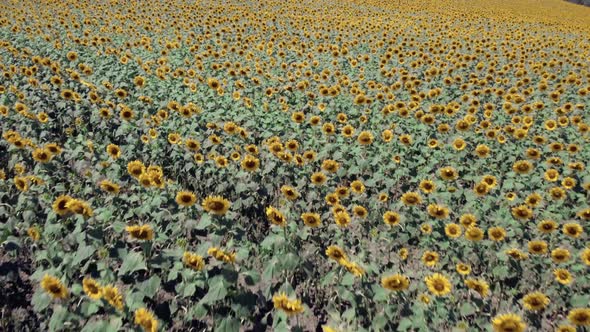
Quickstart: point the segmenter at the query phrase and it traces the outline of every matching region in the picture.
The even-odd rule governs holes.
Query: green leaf
[[[499,265],[494,268],[492,272],[494,276],[500,279],[505,279],[508,275],[508,268],[507,266]]]
[[[590,295],[573,295],[570,301],[570,304],[574,307],[583,307],[588,305],[589,302],[590,304]]]
[[[79,247],[72,261],[72,266],[76,266],[80,265],[81,262],[86,259],[93,255],[96,250],[93,246],[79,246]]]
[[[136,252],[132,252],[127,255],[124,260],[119,270],[118,276],[121,276],[138,270],[147,269],[144,258],[143,258],[142,254]]]
[[[202,215],[199,224],[194,228],[198,230],[203,230],[205,229],[212,224],[212,221],[210,215],[205,213],[205,214]]]
[[[217,332],[230,332],[239,331],[240,325],[240,323],[238,319],[232,317],[228,317],[228,318],[223,319],[220,324],[216,327],[214,331]]]
[[[49,322],[49,330],[52,331],[57,331],[62,329],[63,327],[63,323],[66,318],[68,314],[68,313],[67,309],[60,305],[58,305],[53,308],[53,313]]]
[[[38,289],[33,295],[31,304],[32,303],[34,307],[34,310],[38,312],[42,311],[48,307],[52,300],[52,298],[42,290]]]
[[[154,276],[140,284],[140,289],[144,294],[147,297],[151,298],[155,295],[159,288],[160,288],[161,280],[159,276],[156,275]]]
[[[225,298],[228,292],[227,291],[225,283],[223,278],[214,278],[209,285],[209,289],[207,294],[201,299],[200,303],[206,304],[210,304],[218,301]]]
[[[406,318],[401,319],[398,326],[397,331],[403,331],[413,327],[413,323],[412,320],[406,317]]]
[[[465,302],[460,308],[460,313],[462,316],[466,316],[474,314],[476,312],[476,308],[472,305],[469,303]]]
[[[342,279],[342,280],[340,284],[344,286],[348,286],[353,285],[355,280],[355,276],[354,275],[350,273],[346,273]]]

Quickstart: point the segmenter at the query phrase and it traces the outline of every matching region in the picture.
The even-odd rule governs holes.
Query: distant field
[[[587,331],[590,321],[590,8],[559,0],[229,1],[23,1],[0,2],[0,315],[1,331],[515,331]]]

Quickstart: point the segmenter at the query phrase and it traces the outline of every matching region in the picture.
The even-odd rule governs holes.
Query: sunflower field
[[[222,0],[95,0],[1,1],[0,7],[0,330],[5,331],[495,331],[590,331],[590,9],[560,0],[365,0]]]

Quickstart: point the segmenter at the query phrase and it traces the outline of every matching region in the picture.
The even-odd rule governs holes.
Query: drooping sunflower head
[[[145,308],[140,308],[135,311],[134,316],[134,324],[141,326],[144,332],[156,332],[158,329],[158,322],[154,315]]]
[[[154,232],[153,228],[149,225],[147,224],[143,224],[145,225],[137,225],[127,226],[126,229],[127,232],[132,239],[147,241],[153,240],[154,236]]]
[[[275,208],[271,206],[268,206],[266,210],[266,214],[267,218],[272,224],[280,226],[285,226],[287,223],[287,219],[282,212]]]
[[[339,262],[343,260],[347,260],[347,256],[343,249],[337,246],[333,245],[327,248],[325,254],[331,259],[337,262]]]
[[[57,278],[53,276],[45,274],[41,281],[41,286],[52,298],[57,299],[63,299],[67,297],[69,293],[67,289],[63,283]]]
[[[383,287],[389,290],[396,291],[401,291],[406,289],[409,287],[410,281],[407,276],[406,276],[399,274],[395,274],[390,276],[382,277],[381,282],[382,287]]]
[[[183,260],[184,264],[185,264],[191,268],[198,271],[202,270],[204,268],[205,264],[203,257],[199,255],[189,252],[185,252],[183,255]]]

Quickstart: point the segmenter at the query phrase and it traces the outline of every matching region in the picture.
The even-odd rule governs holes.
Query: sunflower
[[[495,188],[498,184],[498,179],[496,179],[496,177],[492,175],[484,175],[484,177],[480,180],[489,186],[491,188]]]
[[[154,232],[151,226],[147,224],[143,224],[145,225],[139,225],[127,226],[126,229],[127,232],[132,239],[141,240],[152,240],[154,236]]]
[[[573,280],[573,278],[571,274],[568,270],[564,269],[556,269],[552,271],[556,281],[563,285],[566,285],[570,284]]]
[[[272,299],[273,303],[275,309],[278,309],[285,312],[289,316],[298,314],[303,312],[304,310],[300,300],[294,299],[289,299],[284,292],[274,295]]]
[[[184,207],[189,207],[195,204],[197,199],[196,200],[196,196],[193,192],[187,191],[182,191],[178,192],[175,199],[177,204]]]
[[[407,192],[402,195],[401,200],[404,205],[409,206],[413,206],[418,205],[422,203],[422,198],[419,193],[415,192]]]
[[[445,226],[445,234],[449,237],[453,239],[457,238],[462,235],[460,234],[462,233],[461,226],[458,226],[460,225],[454,223],[450,223]]]
[[[381,282],[382,287],[383,287],[389,290],[396,291],[401,291],[406,289],[409,287],[410,281],[407,276],[406,276],[399,274],[395,274],[390,276],[382,277]]]
[[[283,213],[281,212],[277,209],[271,206],[268,206],[266,210],[266,214],[267,218],[272,224],[280,226],[286,226],[287,222],[287,220]]]
[[[99,300],[102,296],[102,290],[100,284],[95,280],[91,278],[84,278],[83,281],[83,289],[87,296],[94,300]]]
[[[130,175],[135,178],[139,178],[146,170],[146,169],[145,165],[140,161],[137,160],[130,162],[127,165],[127,170]]]
[[[570,310],[567,317],[569,321],[573,324],[577,326],[590,326],[590,308],[575,308],[571,310]]]
[[[492,327],[495,332],[522,332],[526,330],[527,325],[523,322],[521,317],[515,314],[507,313],[508,314],[503,314],[495,316],[492,321]]]
[[[513,217],[519,220],[523,220],[525,221],[531,219],[533,215],[533,212],[528,206],[524,205],[519,205],[521,206],[513,207],[511,210]]]
[[[433,192],[436,188],[436,186],[434,182],[430,180],[422,180],[419,185],[420,190],[425,194],[428,194]]]
[[[403,134],[399,136],[399,140],[401,144],[408,146],[406,145],[410,145],[413,143],[413,139],[411,135],[407,134]]]
[[[107,144],[106,150],[107,154],[113,159],[115,160],[119,158],[121,155],[121,150],[119,146],[114,144],[109,144],[108,146]]]
[[[490,148],[486,145],[485,144],[481,144],[476,147],[475,152],[476,155],[481,158],[485,158],[488,157],[490,152],[491,152]]]
[[[320,214],[316,213],[306,212],[301,215],[301,218],[306,226],[312,227],[316,227],[320,226],[321,222]]]
[[[485,280],[481,279],[478,279],[470,278],[465,280],[465,284],[468,288],[473,290],[480,294],[481,297],[487,297],[489,293],[489,285]]]
[[[119,185],[110,181],[106,179],[100,182],[99,185],[102,190],[109,193],[115,194],[119,193],[120,189]]]
[[[567,223],[563,225],[562,230],[564,234],[570,237],[575,238],[579,238],[583,232],[583,230],[582,226],[577,223]]]
[[[312,184],[317,185],[321,185],[327,181],[327,177],[324,173],[320,172],[316,172],[311,175],[311,180]]]
[[[245,170],[249,172],[253,172],[257,170],[259,167],[260,163],[259,159],[250,154],[246,154],[242,160],[241,163],[241,167]]]
[[[451,292],[452,286],[448,278],[443,275],[438,273],[431,274],[433,275],[425,277],[425,282],[429,290],[433,295],[438,296],[442,296],[446,295]]]
[[[333,135],[335,132],[335,126],[331,123],[324,123],[322,127],[322,131],[327,135]]]
[[[367,209],[364,207],[359,205],[355,205],[353,208],[353,214],[358,217],[363,219],[367,217],[368,213]]]
[[[227,263],[231,264],[235,262],[236,256],[235,252],[230,252],[224,251],[216,247],[212,247],[207,250],[208,255],[212,256],[217,260]]]
[[[205,263],[203,257],[199,255],[189,252],[184,252],[183,257],[183,263],[194,270],[199,271],[203,269],[205,265]]]
[[[582,261],[585,265],[590,266],[590,248],[586,248],[580,252],[580,257]]]
[[[360,194],[364,192],[365,191],[365,187],[363,183],[359,180],[354,180],[356,181],[351,182],[350,187],[353,192],[357,194]]]
[[[541,195],[537,193],[532,193],[525,198],[525,202],[528,206],[532,207],[536,207],[537,206],[541,203],[543,199]]]
[[[513,166],[513,171],[517,173],[518,174],[527,174],[531,172],[533,168],[533,164],[527,160],[521,160],[516,162],[515,162]]]
[[[537,291],[535,292],[529,293],[523,297],[523,302],[524,306],[527,310],[536,311],[542,310],[544,308],[549,304],[550,300],[546,295],[541,292]]]
[[[371,132],[367,131],[363,131],[358,135],[357,139],[358,143],[362,145],[369,145],[373,142],[374,138]]]
[[[448,166],[449,167],[444,167],[439,170],[439,174],[443,180],[450,181],[450,180],[454,180],[458,178],[458,174],[456,170],[452,167]]]
[[[532,240],[527,243],[529,253],[539,255],[544,254],[547,252],[547,248],[548,246],[546,242],[542,240]]]
[[[577,331],[575,326],[569,325],[559,325],[555,331],[556,332],[575,332]]]
[[[420,229],[423,234],[431,234],[432,232],[432,227],[431,225],[427,223],[424,223],[420,225]]]
[[[490,190],[490,188],[487,183],[483,182],[479,182],[479,183],[475,185],[474,189],[473,189],[476,195],[480,197],[484,196],[488,194]]]
[[[290,186],[284,185],[280,189],[282,193],[287,199],[292,201],[296,199],[300,196],[299,192],[294,188]]]
[[[49,151],[53,156],[61,154],[62,150],[60,146],[55,143],[49,143],[45,145],[45,149]]]
[[[406,260],[408,257],[408,255],[409,253],[407,248],[401,248],[398,253],[400,257],[402,260]]]
[[[351,219],[350,215],[345,211],[341,211],[341,212],[334,213],[334,219],[336,224],[341,227],[346,227],[350,223]]]
[[[37,241],[40,239],[41,235],[37,226],[32,226],[34,227],[29,227],[27,230],[27,234],[31,240],[36,241]]]
[[[449,209],[446,207],[441,205],[435,204],[429,204],[427,207],[427,211],[430,216],[435,218],[438,219],[444,219],[448,217],[449,215]]]
[[[461,151],[465,149],[466,145],[466,143],[462,138],[458,138],[454,140],[452,144],[453,148],[457,151]]]
[[[365,272],[365,270],[357,264],[353,262],[350,262],[346,260],[341,263],[349,272],[358,277],[361,277]]]
[[[68,291],[64,284],[57,278],[51,275],[45,274],[41,281],[41,286],[52,298],[57,299],[65,299],[68,295]]]
[[[102,298],[108,302],[113,307],[118,310],[123,310],[123,295],[120,293],[118,288],[112,285],[107,285],[102,288]]]
[[[28,177],[23,177],[15,176],[13,180],[14,182],[15,187],[20,191],[22,192],[26,192],[29,188],[29,182]]]
[[[347,256],[343,249],[337,246],[333,245],[327,248],[325,252],[328,257],[333,260],[339,263],[340,263],[347,260]]]
[[[221,216],[226,214],[230,207],[231,203],[226,199],[220,196],[209,196],[203,200],[202,205],[205,211]]]
[[[332,173],[333,173],[337,172],[340,166],[341,165],[337,162],[333,160],[327,159],[322,162],[321,168],[326,171]]]
[[[353,137],[355,130],[353,129],[355,128],[350,125],[346,125],[341,129],[341,133],[343,137],[349,138]]]
[[[527,254],[516,248],[512,248],[505,251],[506,255],[518,260],[523,260],[528,258],[528,254]]]
[[[154,315],[145,308],[140,308],[135,311],[134,316],[134,323],[139,326],[141,326],[144,332],[156,332],[158,329],[158,322]]]
[[[208,85],[211,89],[216,90],[221,86],[219,82],[216,78],[209,78],[208,77],[207,82]]]
[[[585,220],[590,220],[590,208],[586,208],[578,212],[577,215],[581,218]]]
[[[537,226],[537,228],[540,232],[544,234],[548,234],[558,229],[558,226],[556,222],[552,220],[542,220]]]
[[[439,260],[439,254],[435,252],[431,251],[426,251],[422,256],[421,260],[426,266],[431,267],[435,266]]]
[[[325,200],[328,205],[333,205],[340,204],[340,201],[338,195],[335,193],[330,193],[325,196]]]
[[[393,211],[388,211],[384,213],[383,218],[384,223],[391,226],[394,226],[399,224],[401,220],[401,216],[397,212]]]
[[[462,263],[458,263],[456,266],[456,270],[459,274],[464,275],[469,275],[471,272],[471,268],[468,264]]]
[[[498,227],[493,227],[488,229],[488,237],[493,241],[498,242],[503,241],[506,235],[506,231],[504,228],[497,226]]]
[[[55,213],[61,216],[71,212],[67,206],[68,204],[73,198],[67,195],[60,195],[53,203],[52,208]]]
[[[128,121],[132,119],[135,115],[135,113],[130,109],[126,107],[122,109],[119,114],[122,119]]]
[[[48,149],[44,148],[37,148],[33,150],[32,155],[33,159],[38,162],[43,163],[48,163],[51,159],[53,155],[52,154]]]

